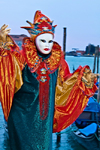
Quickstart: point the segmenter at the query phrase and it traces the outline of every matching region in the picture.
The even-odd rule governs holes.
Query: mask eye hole
[[[45,43],[46,41],[42,39],[41,38],[41,42]]]
[[[50,40],[49,43],[52,43],[53,41],[54,40]]]

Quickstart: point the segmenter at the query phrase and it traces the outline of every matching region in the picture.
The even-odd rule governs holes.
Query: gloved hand
[[[11,29],[9,28],[10,29],[5,29],[9,26],[5,24],[1,27],[0,32],[0,40],[3,40],[1,41],[6,42],[6,38],[8,34],[8,32],[9,34]]]
[[[86,68],[84,72],[82,78],[83,83],[84,82],[87,87],[92,87],[92,86],[94,83],[94,81],[97,77],[98,76],[100,75],[98,74],[91,73],[93,72],[91,70]]]
[[[9,26],[5,24],[0,28],[0,48],[8,48],[9,45],[12,45],[12,41],[9,37],[8,39],[8,32],[9,34],[11,29],[9,28],[10,29],[5,29]]]

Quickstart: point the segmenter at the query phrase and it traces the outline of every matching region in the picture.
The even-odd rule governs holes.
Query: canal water
[[[57,134],[55,133],[52,134],[53,138],[52,145],[52,150],[87,150],[84,148],[78,143],[77,142],[72,135],[71,129],[69,126],[68,128],[62,131],[60,140],[61,141],[57,142]],[[88,65],[90,66],[91,70],[93,70],[94,57],[78,57],[70,56],[66,56],[65,58],[66,60],[69,65],[70,71],[73,72],[73,68],[77,69],[79,65],[83,66]],[[0,105],[0,150],[10,150],[9,146],[9,142],[5,131],[5,126],[4,117],[2,112],[1,103]],[[99,72],[100,70],[100,59],[99,61]]]

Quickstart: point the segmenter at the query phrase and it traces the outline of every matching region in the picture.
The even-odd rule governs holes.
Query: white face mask
[[[36,37],[36,45],[39,51],[43,54],[49,54],[51,52],[53,44],[53,35],[49,33],[43,33],[45,34],[40,34],[40,35]]]

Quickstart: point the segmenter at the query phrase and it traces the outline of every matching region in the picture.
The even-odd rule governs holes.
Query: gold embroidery
[[[25,53],[26,61],[28,65],[31,69],[31,72],[35,72],[37,68],[38,68],[40,63],[42,62],[42,58],[38,56],[36,47],[34,43],[32,42],[30,38],[25,38],[24,41],[24,47],[23,45]],[[44,61],[46,65],[45,66],[47,70],[51,73],[57,69],[60,63],[61,57],[61,47],[57,44],[59,43],[54,42],[52,50],[52,53],[50,57],[45,60]]]

